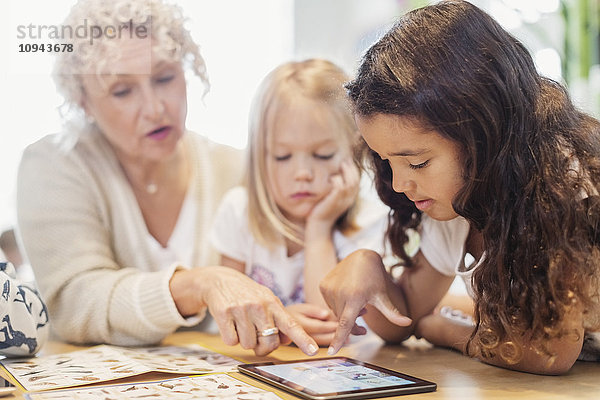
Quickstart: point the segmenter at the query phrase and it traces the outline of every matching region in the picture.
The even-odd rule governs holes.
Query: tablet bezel
[[[285,361],[266,362],[238,365],[238,371],[243,374],[247,375],[306,399],[315,400],[342,399],[361,399],[411,394],[418,393],[431,392],[437,390],[437,385],[433,382],[402,373],[365,362],[346,357],[328,357],[326,358],[320,358]],[[343,362],[349,362],[359,366],[363,366],[377,371],[382,372],[414,382],[415,383],[376,388],[363,389],[329,393],[319,393],[278,376],[257,368],[263,366],[300,363],[315,361],[326,361],[328,360],[340,360]]]

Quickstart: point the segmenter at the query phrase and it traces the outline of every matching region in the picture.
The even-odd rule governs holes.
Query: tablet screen
[[[357,398],[366,393],[390,393],[384,395],[407,394],[435,390],[435,384],[407,375],[344,357],[336,357],[334,358],[304,360],[292,362],[250,364],[246,366],[240,366],[240,371],[250,370],[254,376],[275,384],[279,387],[314,396],[321,395],[328,395],[323,397],[308,397],[312,398],[327,398],[347,394],[349,398]]]

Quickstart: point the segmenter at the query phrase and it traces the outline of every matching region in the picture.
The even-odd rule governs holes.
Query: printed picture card
[[[204,399],[227,400],[282,400],[276,394],[251,386],[225,374],[215,374],[205,376],[181,378],[137,384],[130,384],[85,388],[26,394],[26,400],[69,400],[74,399],[83,400],[130,399],[146,399],[150,398],[169,399]]]
[[[106,345],[100,345],[88,349],[66,353],[19,360],[11,360],[5,359],[0,361],[5,368],[26,391],[37,391],[85,385],[110,381],[152,372],[194,375],[235,371],[239,361],[196,345],[182,346],[164,346],[137,348],[129,348]]]

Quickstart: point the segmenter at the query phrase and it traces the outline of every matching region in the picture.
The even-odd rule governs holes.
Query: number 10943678
[[[73,52],[73,44],[69,44],[65,43],[61,44],[43,43],[38,44],[36,43],[22,43],[18,45],[19,53],[51,52]]]

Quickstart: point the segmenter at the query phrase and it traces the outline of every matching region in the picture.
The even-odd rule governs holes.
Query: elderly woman
[[[207,85],[205,65],[197,46],[184,26],[180,10],[159,0],[109,1],[81,0],[72,8],[64,26],[89,26],[90,37],[66,37],[73,50],[58,54],[55,69],[56,85],[71,106],[69,123],[62,134],[48,136],[27,148],[20,165],[18,191],[18,222],[25,250],[47,302],[53,328],[61,338],[73,342],[103,342],[124,345],[154,344],[179,327],[197,325],[204,317],[207,308],[217,322],[224,342],[254,349],[257,354],[267,354],[289,337],[307,354],[316,353],[317,345],[288,314],[271,291],[238,272],[221,266],[209,266],[215,259],[208,248],[207,231],[222,194],[238,182],[241,173],[239,153],[185,130],[187,107],[184,68],[188,68]]]

